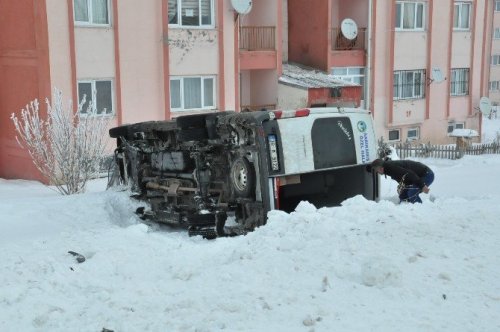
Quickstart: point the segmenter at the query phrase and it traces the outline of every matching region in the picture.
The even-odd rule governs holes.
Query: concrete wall
[[[119,0],[118,4],[119,26],[119,44],[122,104],[123,123],[131,123],[141,121],[164,119],[164,97],[162,51],[163,44],[161,6],[161,0],[149,0],[139,4],[133,0]]]
[[[277,109],[285,110],[292,109],[304,108],[308,106],[308,89],[302,89],[283,84],[278,84]]]
[[[60,89],[66,101],[73,98],[72,93],[73,84],[71,74],[70,36],[69,26],[74,24],[69,20],[68,13],[68,4],[66,1],[52,0],[47,0],[47,20],[49,40],[51,83],[52,88]]]
[[[14,179],[18,178],[40,180],[45,180],[34,166],[26,150],[20,147],[16,140],[16,133],[13,123],[10,118],[12,113],[19,115],[20,111],[31,101],[37,98],[40,102],[40,110],[42,117],[46,110],[44,103],[45,98],[50,96],[50,71],[49,48],[47,25],[47,10],[45,0],[26,0],[20,1],[0,0],[0,138],[0,178]]]
[[[288,20],[289,24],[288,39],[289,61],[303,64],[323,70],[328,72],[328,39],[329,33],[328,29],[329,25],[328,5],[328,1],[320,0],[288,0]]]

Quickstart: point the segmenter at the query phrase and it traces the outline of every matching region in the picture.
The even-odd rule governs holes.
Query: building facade
[[[500,108],[500,1],[496,0],[494,2],[494,8],[493,19],[491,51],[490,68],[489,95],[492,105],[493,114],[491,115],[498,117],[500,112],[499,110]]]
[[[378,135],[391,142],[417,141],[437,143],[453,143],[447,134],[456,127],[480,130],[479,98],[488,94],[491,45],[496,0],[252,0],[249,12],[237,13],[232,0],[150,0],[141,2],[130,0],[0,0],[0,177],[10,178],[41,179],[25,151],[18,146],[10,116],[34,99],[44,100],[54,87],[60,88],[67,99],[81,100],[83,96],[95,96],[95,107],[100,116],[110,117],[112,126],[141,121],[170,119],[180,115],[213,111],[270,109],[293,105],[293,100],[301,100],[309,108],[320,100],[353,101],[353,84],[363,87],[354,104],[372,110]],[[339,88],[323,88],[321,98],[304,90],[279,88],[285,62],[320,70],[346,82],[346,98]],[[356,25],[355,36],[347,38],[342,27],[347,18]]]
[[[62,91],[65,98],[75,101],[95,96],[95,107],[98,115],[110,117],[112,126],[142,121],[171,119],[179,115],[202,112],[248,109],[276,108],[277,83],[282,64],[282,6],[281,1],[253,0],[251,12],[241,15],[235,11],[230,0],[150,0],[146,1],[120,0],[26,0],[22,1],[0,0],[0,177],[11,178],[42,179],[32,164],[26,151],[17,144],[10,114],[20,111],[30,100],[50,98],[52,89],[56,87]]]
[[[480,113],[478,109],[480,98],[488,95],[489,58],[491,41],[491,26],[494,3],[489,0],[427,0],[409,1],[379,0],[327,0],[288,0],[288,56],[290,60],[328,71],[336,77],[361,84],[364,88],[363,106],[373,112],[379,136],[390,142],[414,141],[438,144],[454,143],[448,135],[454,128],[468,128],[480,131]],[[342,21],[352,19],[357,25],[358,36],[354,41],[346,40],[341,31]]]

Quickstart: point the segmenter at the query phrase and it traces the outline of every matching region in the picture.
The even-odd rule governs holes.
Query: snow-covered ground
[[[424,204],[396,204],[396,183],[382,177],[382,200],[377,203],[357,197],[347,200],[342,207],[317,209],[307,202],[302,202],[292,214],[273,210],[268,217],[268,224],[245,236],[206,241],[199,237],[189,237],[185,231],[165,228],[152,228],[140,223],[133,213],[137,203],[129,199],[127,192],[103,191],[105,181],[92,182],[89,194],[62,196],[36,182],[0,180],[0,331],[101,331],[105,328],[116,331],[434,331],[500,331],[500,155],[484,155],[456,160],[424,159],[437,175],[429,195],[423,195]],[[80,264],[69,254],[70,250],[84,254],[86,261]]]

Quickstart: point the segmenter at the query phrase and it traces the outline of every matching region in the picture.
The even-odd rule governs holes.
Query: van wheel
[[[236,195],[237,196],[246,198],[252,196],[254,190],[255,184],[255,173],[253,168],[251,164],[247,158],[242,157],[238,157],[232,164],[230,172],[230,181]]]

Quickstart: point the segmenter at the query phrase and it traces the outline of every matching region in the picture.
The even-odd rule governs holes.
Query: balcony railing
[[[275,50],[275,26],[247,26],[245,27],[240,27],[240,39],[239,48],[245,50],[253,51],[258,50]]]
[[[342,33],[340,28],[332,28],[332,35],[331,33],[332,41],[332,50],[364,50],[365,48],[366,32],[366,28],[358,28],[358,34],[356,38],[352,40],[345,38]]]
[[[261,111],[264,109],[267,110],[274,110],[276,109],[276,105],[274,104],[267,104],[263,105],[241,105],[240,109],[242,112],[246,112]]]

